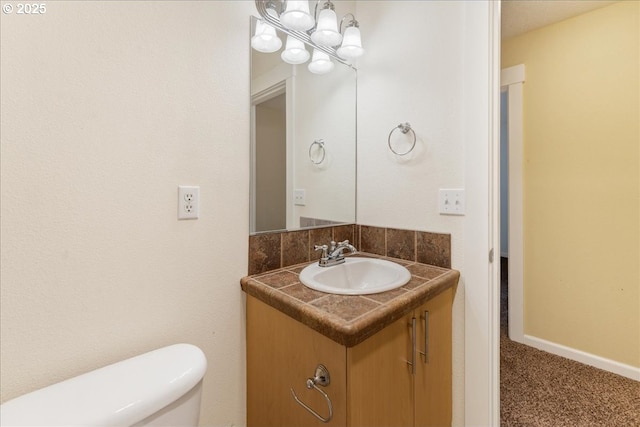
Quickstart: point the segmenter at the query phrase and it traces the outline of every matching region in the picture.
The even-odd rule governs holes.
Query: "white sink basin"
[[[346,295],[360,295],[378,293],[397,288],[407,283],[411,277],[410,273],[404,266],[385,260],[372,258],[352,257],[346,257],[345,263],[327,267],[322,267],[315,263],[304,268],[300,274],[300,281],[308,287],[322,292]]]

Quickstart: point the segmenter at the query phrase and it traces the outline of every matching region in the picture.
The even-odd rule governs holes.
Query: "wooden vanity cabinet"
[[[415,416],[415,426],[451,426],[452,414],[452,319],[453,289],[449,289],[425,304],[415,314],[418,319],[427,311],[429,316],[427,336],[428,360],[418,352],[418,365],[416,369],[415,393],[416,397]],[[418,349],[422,348],[421,339],[424,335],[424,321],[418,321]]]
[[[349,349],[347,359],[348,375],[347,396],[349,400],[348,425],[362,427],[450,426],[452,407],[452,315],[453,289],[447,289],[412,312],[398,320],[362,343]],[[415,367],[408,364],[413,361],[414,333],[413,319],[415,319]],[[428,348],[425,357],[425,344]],[[428,319],[425,323],[425,311]]]
[[[346,426],[346,348],[327,337],[317,332],[248,294],[247,299],[246,330],[247,356],[247,427],[275,427]],[[328,368],[330,375],[330,385],[321,388],[326,392],[333,402],[333,416],[331,421],[326,424],[317,419],[294,401],[291,391],[292,387],[300,399],[324,417],[328,416],[328,409],[326,401],[317,391],[306,389],[306,379],[313,376],[317,364],[323,364]]]
[[[266,426],[293,427],[330,425],[356,427],[376,427],[451,426],[451,382],[451,316],[453,289],[447,289],[415,310],[354,347],[346,347],[341,345],[251,296],[247,296],[247,422],[250,427]],[[300,399],[324,417],[328,414],[327,403],[319,392],[305,388],[305,380],[312,376],[318,363],[329,368],[331,384],[323,389],[333,402],[333,419],[326,424],[317,419],[294,401],[289,388],[293,387]],[[425,334],[424,312],[428,312],[428,359],[424,356]],[[415,372],[408,363],[412,361],[414,342],[413,321],[415,317]]]

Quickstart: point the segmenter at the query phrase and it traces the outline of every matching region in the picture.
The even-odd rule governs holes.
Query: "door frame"
[[[501,5],[499,1],[464,1],[465,14],[469,17],[466,23],[467,30],[464,35],[465,53],[465,66],[468,70],[464,83],[466,111],[463,122],[465,133],[465,182],[467,211],[464,220],[464,273],[461,281],[464,289],[465,333],[464,366],[464,402],[465,426],[492,426],[500,424],[500,371],[499,367],[500,263],[499,251],[500,243],[499,221],[500,181],[500,92]]]
[[[523,216],[523,87],[525,80],[525,64],[521,64],[501,70],[501,91],[507,91],[508,101],[508,222],[508,245],[509,249],[508,266],[508,332],[510,340],[524,343],[524,332],[523,307],[524,297],[523,293],[524,273]]]

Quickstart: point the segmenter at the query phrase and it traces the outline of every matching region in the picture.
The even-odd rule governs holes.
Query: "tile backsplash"
[[[337,241],[350,240],[359,251],[447,268],[451,268],[451,235],[447,234],[352,224],[322,227],[305,230],[263,233],[249,236],[249,259],[248,274],[251,275],[310,261],[319,258],[319,254],[313,250],[314,245],[327,244],[332,240]]]

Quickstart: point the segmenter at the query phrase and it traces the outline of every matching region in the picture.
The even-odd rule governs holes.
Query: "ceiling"
[[[617,2],[615,1],[571,0],[502,0],[502,39],[506,39],[514,36],[582,14],[595,9],[607,6]]]

